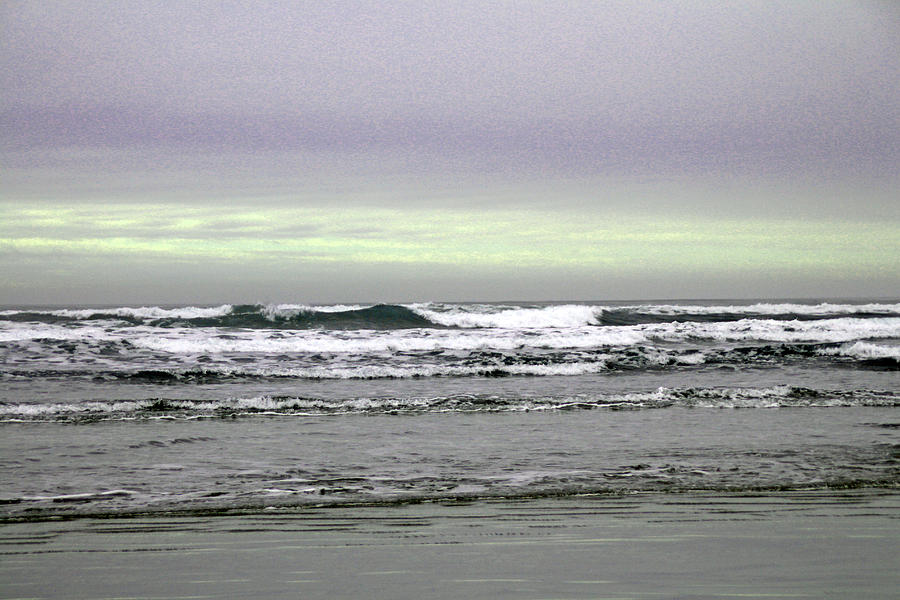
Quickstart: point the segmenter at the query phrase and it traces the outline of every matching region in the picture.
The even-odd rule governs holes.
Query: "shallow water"
[[[87,424],[6,424],[2,441],[2,489],[18,491],[2,508],[8,516],[285,505],[398,501],[409,499],[651,491],[794,489],[830,487],[896,486],[900,472],[897,409],[881,407],[830,407],[732,410],[674,408],[624,411],[592,410],[484,413],[426,413],[409,416],[383,415],[298,416],[243,419],[110,421]]]
[[[900,584],[896,563],[900,493],[883,490],[828,491],[739,494],[634,494],[623,497],[573,496],[531,500],[427,503],[369,507],[289,508],[219,517],[204,515],[61,520],[8,524],[0,527],[0,578],[9,597],[94,599],[109,598],[345,598],[402,599],[435,598],[664,598],[719,599],[740,597],[893,599]]]

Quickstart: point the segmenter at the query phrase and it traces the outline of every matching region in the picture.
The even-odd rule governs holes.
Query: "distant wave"
[[[234,307],[228,304],[212,308],[184,307],[180,308],[140,307],[99,308],[42,310],[10,310],[0,311],[0,319],[13,321],[60,322],[109,319],[131,321],[150,321],[168,319],[179,319],[183,320],[198,319],[208,319],[225,316],[231,313]]]
[[[213,308],[190,307],[173,309],[155,307],[100,309],[66,309],[46,311],[10,310],[0,312],[0,319],[18,322],[37,322],[51,324],[63,324],[75,321],[123,321],[127,323],[148,325],[156,327],[210,327],[268,329],[278,328],[289,329],[387,329],[433,327],[437,325],[407,307],[396,305],[361,306],[357,305],[315,306],[280,304],[276,305],[223,305]]]
[[[110,321],[157,327],[213,327],[263,329],[287,329],[386,330],[410,328],[446,328],[539,329],[593,326],[622,326],[688,322],[709,323],[739,321],[747,318],[787,321],[827,320],[844,317],[867,318],[883,318],[900,317],[900,304],[766,303],[739,305],[648,304],[644,305],[616,306],[581,304],[537,305],[459,304],[422,303],[404,305],[380,304],[376,305],[226,304],[214,307],[183,307],[179,308],[139,307],[39,310],[24,309],[0,311],[0,322],[25,322],[55,324]]]
[[[880,304],[876,303],[850,304],[821,303],[813,304],[785,303],[756,303],[745,305],[641,305],[622,307],[623,309],[650,314],[680,315],[685,314],[701,315],[705,314],[758,315],[792,315],[796,316],[805,315],[825,317],[837,315],[875,315],[879,316],[900,315],[900,304]]]
[[[132,347],[176,354],[238,352],[319,352],[340,353],[535,348],[583,348],[664,342],[719,342],[828,343],[871,340],[881,338],[900,338],[900,317],[881,317],[865,318],[847,317],[809,321],[764,319],[746,319],[724,322],[699,322],[681,321],[623,326],[493,329],[403,327],[399,324],[428,322],[423,318],[402,307],[379,306],[350,312],[356,314],[315,312],[308,320],[320,322],[333,317],[346,326],[353,317],[360,327],[336,335],[322,328],[275,328],[281,331],[261,328],[246,328],[242,331],[224,332],[189,326],[171,330],[152,326],[124,327],[105,327],[95,324],[76,327],[44,323],[0,323],[0,342],[43,341],[48,343],[69,340],[85,343],[112,342],[128,343]],[[374,320],[394,323],[394,328],[369,329]]]
[[[798,304],[788,303],[776,304],[758,303],[749,305],[650,305],[612,306],[571,304],[536,307],[520,307],[484,304],[462,305],[418,304],[410,307],[431,321],[449,327],[470,328],[558,328],[591,325],[621,326],[675,322],[715,322],[740,320],[748,318],[765,318],[771,320],[802,320],[827,319],[849,316],[860,318],[900,316],[900,304]]]
[[[518,329],[553,328],[579,327],[589,325],[597,325],[599,316],[603,313],[603,308],[598,306],[578,305],[571,304],[529,308],[482,305],[438,306],[426,304],[411,305],[412,310],[434,323],[448,327],[463,328],[495,328]]]
[[[867,318],[879,318],[900,316],[900,304],[802,304],[784,303],[780,304],[759,303],[748,305],[724,305],[720,306],[682,305],[645,305],[611,308],[603,311],[598,320],[599,324],[608,326],[650,324],[672,322],[727,322],[751,318],[783,321],[796,320],[802,321],[834,319],[844,317]]]

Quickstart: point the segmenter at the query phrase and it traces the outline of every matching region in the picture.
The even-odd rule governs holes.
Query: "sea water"
[[[428,500],[611,494],[874,488],[898,488],[900,474],[900,302],[817,302],[454,303],[307,305],[224,305],[208,307],[5,307],[0,318],[0,518],[41,519],[71,515],[265,510],[273,507],[411,502]]]

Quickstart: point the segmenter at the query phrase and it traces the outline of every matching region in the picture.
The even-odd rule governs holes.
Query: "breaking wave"
[[[240,357],[236,364],[227,356],[215,362],[210,358],[200,361],[190,359],[150,363],[137,366],[108,361],[104,370],[96,359],[87,355],[80,363],[75,359],[66,360],[63,368],[46,365],[44,369],[11,368],[0,374],[0,379],[60,377],[90,379],[96,382],[111,381],[158,384],[175,383],[212,383],[237,379],[287,378],[317,380],[366,379],[394,379],[442,377],[572,376],[625,371],[631,372],[708,366],[759,367],[814,360],[843,362],[865,366],[869,360],[896,360],[895,356],[883,356],[874,349],[859,354],[855,348],[874,346],[853,344],[771,344],[725,348],[689,349],[667,348],[642,345],[584,349],[516,349],[501,351],[485,349],[457,352],[432,351],[408,352],[393,356],[376,353],[355,353],[349,356],[316,354],[312,355]]]
[[[310,306],[303,305],[280,304],[276,305],[223,305],[212,308],[185,307],[171,309],[156,307],[100,309],[68,309],[41,311],[11,310],[0,312],[0,319],[9,321],[60,324],[83,321],[123,321],[130,324],[160,327],[197,327],[314,329],[390,329],[424,327],[432,327],[436,325],[408,308],[396,305],[363,306],[359,305]]]
[[[139,400],[90,401],[73,403],[0,403],[0,422],[41,421],[60,422],[135,419],[186,419],[248,416],[315,416],[341,414],[374,414],[466,412],[506,412],[580,410],[637,410],[676,407],[692,409],[752,409],[855,406],[900,407],[900,397],[895,392],[871,390],[820,390],[791,386],[777,386],[769,388],[660,388],[653,392],[542,397],[462,394],[438,397],[388,397],[331,399],[310,397],[268,396],[214,400],[195,400],[154,398]]]
[[[420,323],[426,319],[399,307],[374,307],[357,311],[359,323],[370,322],[372,311],[381,316],[397,308],[400,315],[390,321],[398,326],[390,329],[349,328],[332,333],[332,329],[297,330],[290,328],[248,328],[244,331],[224,332],[201,327],[184,327],[168,332],[166,327],[132,326],[127,328],[101,327],[95,324],[77,327],[43,323],[0,323],[0,341],[7,342],[34,340],[80,340],[85,341],[126,340],[134,346],[173,353],[202,352],[343,352],[412,351],[444,349],[458,350],[481,348],[509,349],[518,347],[577,348],[660,342],[728,342],[831,343],[883,338],[900,338],[900,317],[860,318],[848,317],[810,321],[762,319],[747,319],[725,322],[673,322],[624,326],[590,327],[503,328],[494,330],[417,327],[400,327],[399,322]],[[345,313],[316,313],[318,319]],[[346,316],[340,316],[344,325],[348,322]]]
[[[225,304],[214,307],[132,307],[40,310],[22,309],[0,311],[0,321],[63,324],[98,321],[113,321],[158,327],[202,327],[312,329],[348,330],[353,329],[386,330],[408,328],[489,328],[512,329],[565,328],[588,326],[621,326],[678,322],[698,322],[709,323],[755,319],[790,321],[824,320],[845,317],[866,318],[883,318],[900,317],[900,304],[766,303],[739,305],[646,304],[625,306],[584,304],[536,305],[462,304],[420,303],[404,305],[381,304],[373,305]]]

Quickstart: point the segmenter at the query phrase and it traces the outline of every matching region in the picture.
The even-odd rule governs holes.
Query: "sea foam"
[[[505,307],[497,309],[490,308],[485,305],[476,305],[470,308],[464,307],[454,307],[443,310],[435,310],[426,305],[410,305],[411,309],[434,323],[450,327],[469,328],[496,328],[519,329],[578,327],[595,324],[598,313],[603,311],[601,307],[582,305],[562,305],[537,308],[527,308]]]

